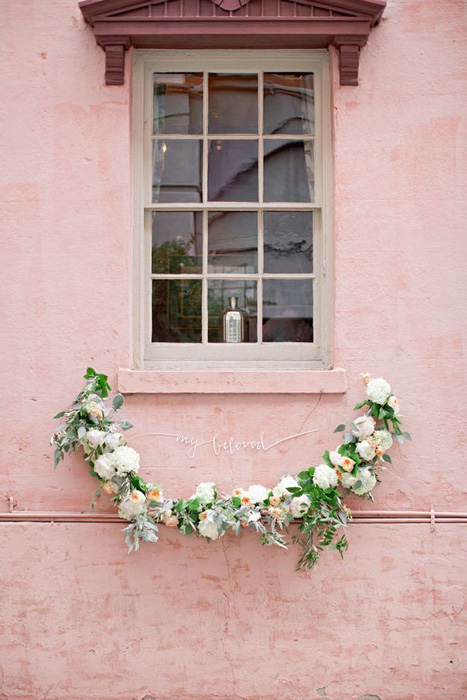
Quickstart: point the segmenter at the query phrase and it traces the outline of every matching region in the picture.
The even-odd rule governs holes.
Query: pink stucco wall
[[[330,552],[313,575],[294,574],[295,554],[263,549],[250,535],[209,543],[164,530],[159,543],[128,559],[118,524],[3,523],[0,574],[0,699],[5,700],[124,700],[144,698],[283,700],[305,699],[462,700],[467,696],[465,612],[466,549],[464,525],[377,525],[354,524],[350,530],[351,548],[344,563]],[[383,484],[375,492],[379,509],[466,511],[466,486],[462,476],[466,432],[465,351],[467,147],[465,114],[467,102],[466,6],[462,0],[390,0],[383,20],[362,52],[359,88],[334,88],[336,322],[334,363],[348,372],[348,393],[323,396],[317,408],[317,395],[129,395],[126,408],[139,433],[149,430],[237,434],[265,429],[285,435],[315,427],[320,431],[261,456],[211,457],[206,451],[193,460],[166,442],[139,441],[145,473],[177,495],[189,495],[196,482],[214,479],[225,488],[263,481],[268,484],[315,461],[333,441],[332,430],[361,394],[360,371],[386,375],[400,396],[414,442],[395,452]],[[2,419],[0,509],[7,512],[9,496],[19,510],[80,511],[90,502],[94,486],[78,458],[53,471],[48,438],[55,424],[50,417],[74,395],[88,363],[109,374],[115,385],[118,367],[130,367],[131,226],[129,88],[103,86],[104,58],[73,0],[3,0],[0,10],[2,65],[2,172],[0,186],[2,237]]]

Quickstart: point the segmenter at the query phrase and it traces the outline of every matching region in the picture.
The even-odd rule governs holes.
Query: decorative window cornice
[[[339,50],[340,85],[358,85],[358,73],[360,50],[367,41],[371,28],[381,19],[387,0],[142,0],[85,0],[78,4],[86,20],[93,28],[97,42],[105,50],[106,62],[105,80],[107,85],[123,85],[125,51],[131,46],[138,48],[195,49],[290,48],[328,48],[331,44]]]

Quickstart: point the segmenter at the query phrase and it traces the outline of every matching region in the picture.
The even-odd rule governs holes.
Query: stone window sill
[[[118,372],[118,389],[123,394],[239,394],[341,394],[347,391],[346,371],[341,367],[330,370],[303,370],[299,369],[281,370],[247,370],[243,369],[185,370],[136,370],[120,368]]]

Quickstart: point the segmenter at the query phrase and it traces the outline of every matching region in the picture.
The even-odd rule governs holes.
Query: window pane
[[[266,279],[263,283],[263,342],[313,342],[313,280],[272,280]]]
[[[268,273],[313,273],[313,212],[297,212],[288,211],[284,212],[264,212],[264,271]]]
[[[273,139],[264,141],[264,202],[314,202],[314,195],[313,141]]]
[[[154,74],[154,97],[153,128],[155,134],[201,134],[203,118],[203,77],[202,73],[185,74],[179,73]]]
[[[210,201],[228,201],[245,202],[258,201],[258,140],[216,140],[209,143],[208,169],[208,197]]]
[[[152,293],[152,342],[193,342],[197,343],[201,342],[201,298],[202,282],[198,280],[182,280],[153,280]]]
[[[237,75],[209,74],[209,111],[208,130],[210,134],[247,133],[258,134],[258,82],[257,75]]]
[[[202,198],[202,142],[198,140],[176,140],[172,139],[162,140],[158,139],[153,142],[153,170],[152,199],[153,203],[164,202],[200,202]]]
[[[245,274],[257,272],[257,212],[210,212],[209,217],[208,250],[208,271],[215,273],[238,273]]]
[[[257,283],[253,280],[232,280],[224,279],[222,280],[209,280],[208,285],[208,311],[209,319],[208,338],[209,342],[223,342],[223,338],[221,329],[222,323],[222,311],[230,306],[229,300],[232,296],[237,298],[237,308],[247,312],[246,325],[246,342],[256,342],[257,338]]]
[[[202,272],[202,212],[161,212],[152,212],[152,273],[157,274],[194,274]]]
[[[314,107],[313,74],[278,74],[264,73],[264,134],[314,134]]]

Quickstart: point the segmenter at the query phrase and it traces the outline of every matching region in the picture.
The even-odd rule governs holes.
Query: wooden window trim
[[[176,0],[85,0],[79,4],[85,19],[93,29],[97,42],[105,51],[105,81],[107,85],[122,85],[124,80],[125,53],[129,47],[149,49],[159,48],[180,49],[240,49],[254,48],[273,49],[304,48],[321,49],[335,46],[339,54],[340,85],[357,86],[360,53],[369,36],[371,30],[380,20],[386,5],[386,0],[279,0],[275,3],[276,11],[265,14],[262,1],[258,11],[248,12],[256,0],[212,0],[212,11],[206,13],[199,1],[193,4]]]

